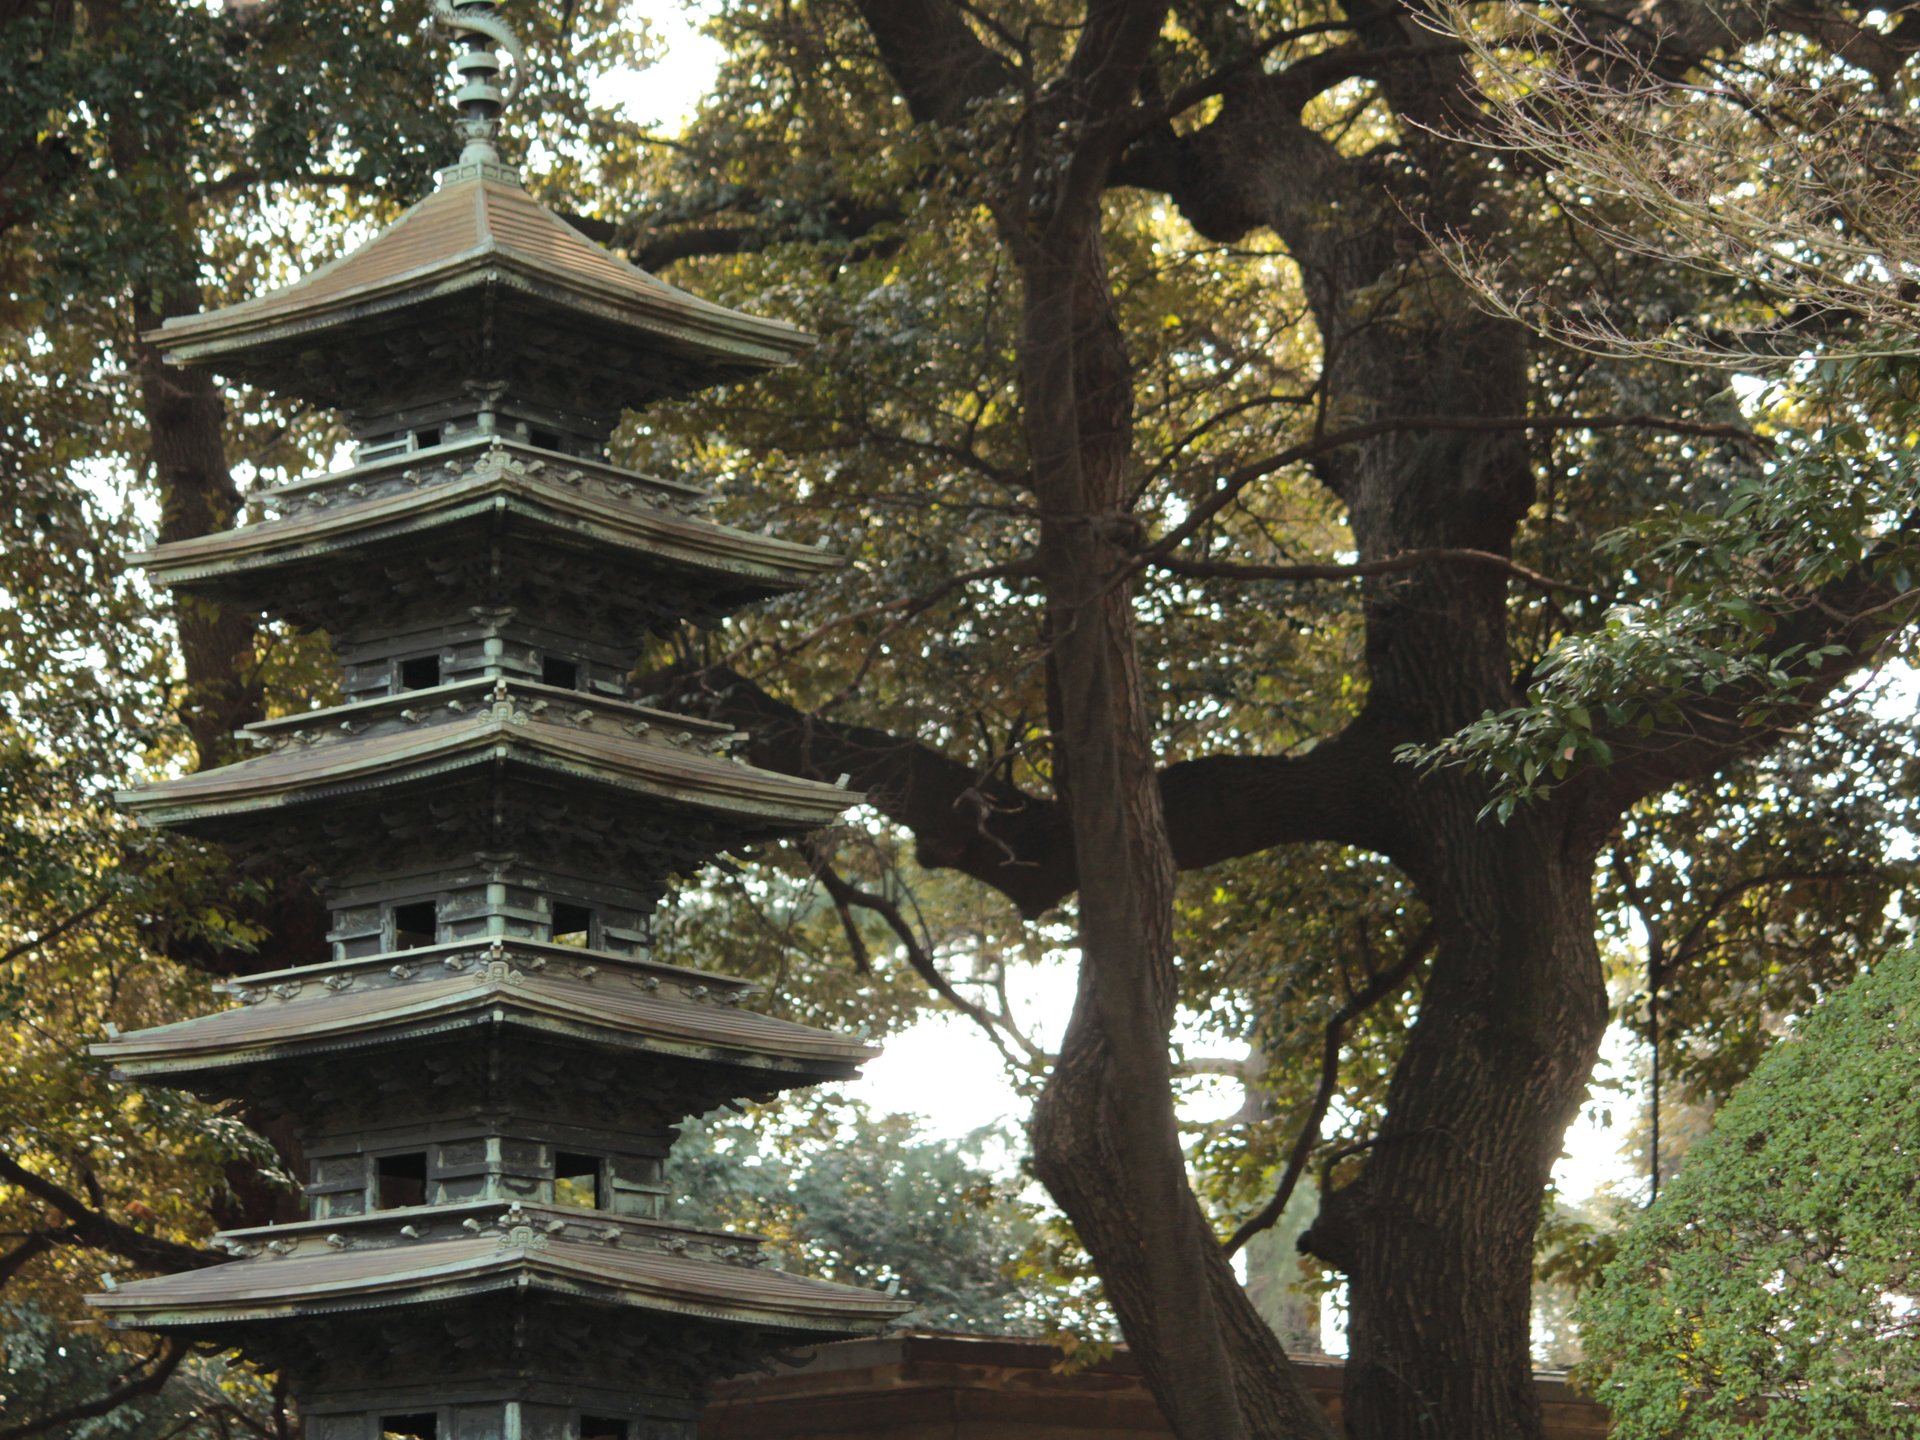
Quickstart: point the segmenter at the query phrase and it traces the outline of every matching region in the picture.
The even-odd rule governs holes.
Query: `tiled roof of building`
[[[619,733],[601,733],[542,715],[496,714],[492,706],[478,715],[307,746],[291,746],[265,756],[122,792],[120,803],[153,823],[190,825],[197,818],[311,804],[376,783],[390,787],[472,765],[501,761],[568,773],[676,806],[764,823],[770,829],[805,828],[829,823],[861,797],[846,790]]]
[[[556,1291],[698,1318],[787,1327],[804,1332],[876,1330],[911,1308],[908,1304],[878,1293],[777,1271],[529,1234],[527,1245],[491,1237],[274,1257],[262,1256],[123,1285],[88,1297],[88,1303],[118,1322],[142,1327],[211,1324],[284,1317],[297,1305],[300,1314],[444,1300],[508,1288]]]
[[[642,990],[617,968],[607,967],[591,980],[553,970],[530,973],[502,966],[498,975],[481,966],[464,974],[334,993],[315,981],[287,1000],[268,998],[239,1008],[122,1035],[92,1047],[92,1053],[138,1075],[261,1060],[280,1050],[307,1050],[376,1042],[399,1031],[485,1020],[496,1012],[606,1037],[614,1032],[662,1053],[694,1059],[715,1057],[737,1065],[850,1067],[873,1057],[878,1049],[851,1037],[714,1002],[700,1003]]]
[[[577,306],[691,354],[762,367],[787,363],[811,346],[812,338],[794,326],[709,303],[658,279],[589,240],[515,184],[505,182],[494,171],[438,188],[364,246],[282,288],[222,309],[169,320],[155,338],[174,361],[211,359],[292,330],[314,328],[360,310],[381,309],[507,275],[556,292]]]
[[[192,583],[209,576],[293,564],[380,541],[390,535],[412,534],[513,508],[512,517],[529,526],[544,525],[615,554],[630,553],[655,566],[770,594],[796,587],[840,565],[838,558],[815,548],[675,514],[640,501],[614,501],[566,484],[560,467],[551,474],[510,463],[493,464],[483,460],[463,471],[410,489],[358,498],[343,495],[326,508],[171,543],[135,557],[161,585]]]

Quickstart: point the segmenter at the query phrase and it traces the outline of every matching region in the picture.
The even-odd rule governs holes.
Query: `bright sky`
[[[943,1015],[927,1019],[886,1042],[885,1051],[845,1093],[878,1109],[920,1114],[927,1133],[955,1139],[992,1124],[1018,1131],[1028,1107],[1007,1081],[999,1054],[973,1023],[960,1017]],[[1569,1201],[1585,1200],[1604,1185],[1630,1182],[1635,1172],[1633,1161],[1618,1152],[1625,1128],[1634,1119],[1635,1098],[1602,1095],[1587,1106],[1566,1137],[1567,1153],[1555,1170],[1555,1181]],[[1031,1033],[1044,1042],[1056,1042],[1072,1004],[1074,980],[1069,966],[1061,966],[1049,971],[1033,971],[1015,980],[1014,996],[1034,1022]],[[1222,1091],[1182,1108],[1187,1120],[1204,1121],[1233,1111],[1241,1097]],[[1616,1026],[1605,1040],[1602,1070],[1623,1071],[1633,1058],[1633,1040]]]
[[[709,87],[723,54],[719,45],[698,30],[700,6],[665,0],[644,0],[628,7],[630,13],[645,17],[666,51],[661,61],[648,69],[610,76],[594,88],[592,98],[596,103],[623,109],[630,120],[675,130],[691,113]]]

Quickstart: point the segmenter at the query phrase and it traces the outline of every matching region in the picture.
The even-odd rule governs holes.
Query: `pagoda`
[[[801,330],[697,300],[594,245],[530,197],[493,147],[504,90],[498,49],[519,53],[487,0],[438,7],[455,30],[465,151],[428,196],[360,249],[271,294],[168,324],[152,338],[168,358],[343,413],[356,446],[352,466],[267,491],[272,518],[142,556],[156,582],[193,601],[240,607],[331,635],[344,671],[344,704],[248,726],[257,756],[123,795],[140,819],[315,871],[331,917],[329,959],[233,980],[228,1010],[96,1045],[122,1077],[180,1088],[282,1122],[297,1140],[310,1219],[217,1236],[230,1263],[121,1285],[89,1298],[112,1323],[240,1353],[287,1376],[313,1440],[690,1440],[708,1385],[803,1343],[881,1331],[908,1307],[886,1296],[767,1268],[759,1240],[670,1221],[662,1165],[681,1121],[721,1105],[851,1076],[876,1052],[859,1040],[757,1014],[746,982],[653,960],[650,915],[671,884],[722,852],[832,822],[857,796],[741,763],[727,729],[636,703],[628,676],[647,637],[794,589],[834,562],[815,549],[714,524],[699,488],[608,464],[604,447],[624,411],[791,363],[813,343]]]

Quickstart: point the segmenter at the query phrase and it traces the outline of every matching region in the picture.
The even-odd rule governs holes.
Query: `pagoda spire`
[[[500,116],[518,93],[524,76],[525,50],[511,29],[499,17],[499,0],[434,0],[433,15],[439,23],[455,32],[457,48],[453,65],[461,80],[453,98],[466,144],[460,157],[460,165],[500,162],[496,141]],[[497,51],[505,51],[513,66],[504,90],[499,85],[501,66]]]

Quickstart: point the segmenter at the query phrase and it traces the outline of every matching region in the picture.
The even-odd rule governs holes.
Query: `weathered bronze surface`
[[[213,365],[226,375],[355,413],[399,393],[413,403],[440,392],[446,357],[454,355],[534,398],[567,395],[552,368],[592,374],[600,410],[613,412],[794,360],[813,340],[792,326],[712,305],[659,280],[591,242],[532,199],[503,168],[462,170],[361,249],[285,287],[234,306],[169,323],[158,337],[174,363]]]
[[[627,676],[649,634],[688,619],[704,624],[803,583],[835,563],[815,550],[713,524],[698,486],[612,467],[600,452],[622,408],[790,362],[811,344],[800,330],[698,301],[592,245],[530,198],[490,150],[501,32],[486,0],[463,0],[456,13],[468,153],[433,194],[363,248],[278,292],[169,325],[156,338],[170,358],[344,408],[360,446],[353,467],[271,491],[267,519],[145,556],[159,584],[333,634],[348,703],[248,727],[259,756],[123,795],[140,818],[315,869],[332,914],[328,963],[266,969],[225,986],[234,1008],[96,1045],[124,1077],[177,1086],[291,1123],[305,1161],[310,1221],[218,1237],[235,1262],[89,1297],[111,1322],[230,1346],[290,1374],[314,1440],[609,1440],[688,1440],[709,1384],[801,1342],[877,1332],[907,1308],[891,1298],[769,1270],[757,1241],[671,1224],[661,1169],[679,1122],[716,1105],[853,1075],[874,1050],[859,1040],[757,1014],[746,983],[654,961],[651,912],[672,881],[722,852],[830,822],[859,797],[736,761],[728,731],[640,704]]]

